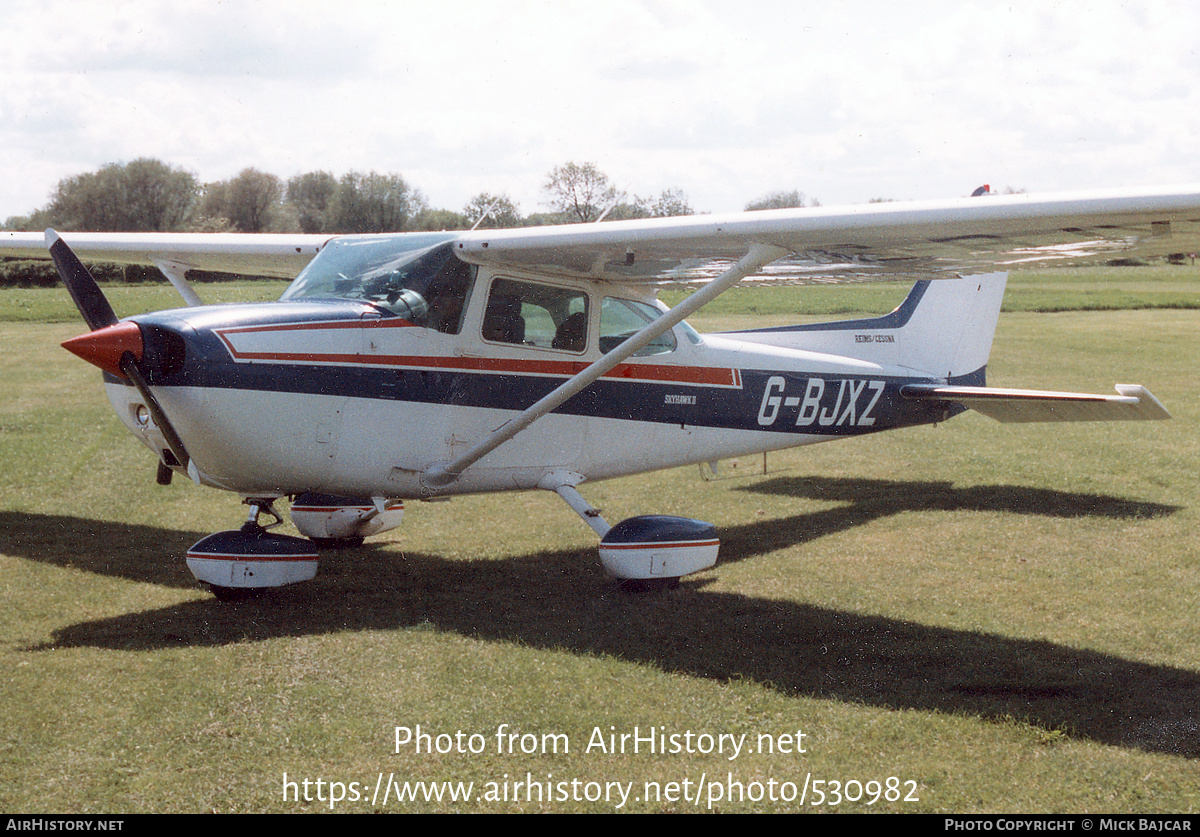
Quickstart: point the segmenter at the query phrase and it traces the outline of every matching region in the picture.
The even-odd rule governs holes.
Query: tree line
[[[616,186],[607,175],[591,163],[568,162],[549,171],[542,185],[549,211],[524,215],[505,193],[479,192],[459,210],[432,207],[420,191],[398,173],[350,172],[339,177],[327,171],[311,171],[286,179],[249,167],[228,180],[203,183],[192,173],[148,157],[126,163],[110,163],[93,172],[66,177],[57,184],[48,205],[25,216],[8,217],[3,229],[36,231],[51,227],[64,231],[127,232],[237,232],[366,233],[483,228],[500,228],[698,214],[682,189],[672,188],[648,197],[634,196]],[[797,191],[773,193],[746,205],[747,210],[819,205]]]

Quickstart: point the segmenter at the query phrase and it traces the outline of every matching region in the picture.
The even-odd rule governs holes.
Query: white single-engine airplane
[[[102,369],[108,396],[122,422],[157,456],[160,483],[175,473],[241,495],[251,510],[245,526],[201,539],[186,554],[192,573],[222,598],[313,578],[321,543],[351,543],[399,524],[404,500],[470,492],[542,489],[556,492],[600,537],[600,559],[612,576],[654,586],[714,565],[719,541],[712,524],[651,514],[609,525],[576,489],[585,482],[945,420],[969,407],[1004,422],[1170,418],[1143,386],[1119,385],[1112,396],[986,388],[985,372],[1008,269],[1133,254],[1154,255],[1200,250],[1200,185],[1183,190],[1002,196],[499,230],[346,236],[187,234],[0,233],[0,256],[45,257],[47,249],[91,331],[62,345]],[[883,317],[700,336],[683,319],[736,283],[874,281],[916,280],[904,304]],[[155,264],[170,278],[190,306],[119,320],[81,260]],[[296,278],[277,303],[203,306],[185,279],[189,268]],[[292,498],[291,517],[305,539],[276,534],[258,521],[282,497]],[[656,299],[663,283],[699,285],[699,289],[669,310]]]

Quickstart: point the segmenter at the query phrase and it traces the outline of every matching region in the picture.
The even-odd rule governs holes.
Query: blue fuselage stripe
[[[741,370],[741,387],[721,387],[672,382],[601,379],[554,411],[561,414],[705,427],[828,435],[851,435],[942,420],[947,416],[947,403],[904,399],[899,392],[906,384],[935,382],[928,378],[867,377],[782,371]],[[525,409],[566,380],[556,376],[356,365],[229,363],[188,363],[183,370],[156,383],[177,386],[304,394],[517,411]],[[981,385],[982,371],[957,378],[949,383]],[[952,407],[950,415],[963,411]]]

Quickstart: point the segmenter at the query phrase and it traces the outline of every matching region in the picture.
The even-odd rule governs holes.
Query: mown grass
[[[1011,272],[1003,308],[1005,312],[1038,312],[1200,308],[1200,295],[1196,269],[1191,266],[1161,264],[1134,268],[1097,267]],[[713,318],[751,328],[762,318],[804,321],[887,312],[901,303],[911,286],[899,282],[860,285],[756,288],[738,286],[703,309],[700,319]],[[663,296],[672,301],[683,295],[676,291]]]
[[[0,560],[0,664],[0,809],[11,811],[323,811],[328,803],[284,800],[283,777],[374,785],[378,776],[415,780],[572,782],[680,782],[763,782],[912,780],[919,801],[844,802],[834,810],[937,812],[1143,812],[1200,810],[1200,624],[1200,498],[1195,367],[1200,311],[1164,309],[1010,314],[1002,317],[989,374],[993,385],[1106,391],[1115,382],[1145,382],[1172,411],[1174,422],[1132,425],[1001,426],[973,413],[944,424],[774,454],[709,482],[688,468],[583,487],[610,520],[652,511],[711,519],[722,532],[721,564],[665,594],[626,595],[599,570],[593,536],[556,497],[542,493],[470,497],[410,507],[403,527],[360,549],[325,557],[317,580],[239,604],[220,604],[194,584],[180,556],[194,540],[243,519],[235,498],[186,483],[156,487],[150,457],[117,424],[91,370],[56,347],[78,322],[24,322],[0,326]],[[779,736],[805,731],[805,753],[615,754],[584,750],[594,730],[630,732],[640,729]],[[386,811],[609,811],[608,801],[376,803]],[[426,732],[484,734],[485,753],[396,753],[394,727],[420,725]],[[571,752],[496,753],[495,733],[502,723],[518,733],[567,735]],[[787,311],[706,311],[705,327],[770,322]],[[797,803],[745,800],[717,804],[721,811],[795,811]],[[708,810],[706,803],[632,801],[625,810]],[[1099,281],[1048,276],[1065,299]],[[155,296],[114,302],[122,315],[160,304]],[[373,810],[362,800],[337,810]]]
[[[65,288],[0,288],[0,322],[79,323],[79,316]],[[123,317],[154,310],[182,307],[184,303],[170,284],[105,284],[102,289],[117,315]],[[206,304],[217,304],[276,300],[287,286],[288,282],[272,280],[236,281],[196,285],[197,293]]]

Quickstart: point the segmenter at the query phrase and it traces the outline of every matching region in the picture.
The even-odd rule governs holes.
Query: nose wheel
[[[283,522],[273,505],[273,498],[249,498],[244,501],[250,508],[248,518],[240,529],[215,533],[196,543],[187,551],[187,564],[197,580],[208,584],[214,595],[221,600],[242,599],[262,590],[308,580],[315,576],[318,563],[317,549],[313,541],[269,532]],[[264,513],[274,520],[263,526],[259,520]]]

